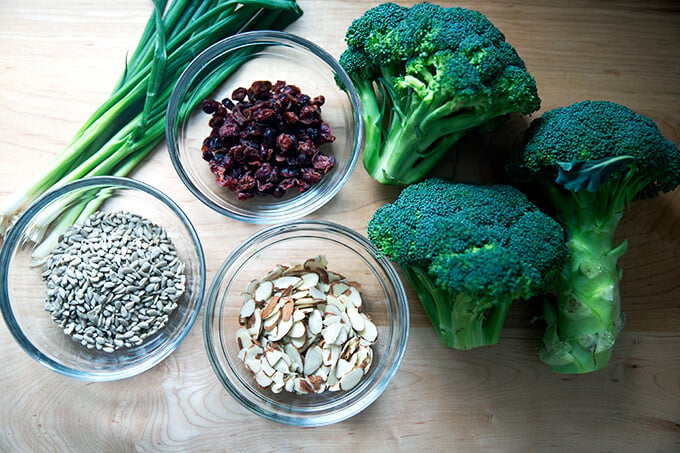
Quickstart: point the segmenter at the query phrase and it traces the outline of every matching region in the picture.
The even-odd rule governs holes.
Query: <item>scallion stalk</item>
[[[147,23],[137,46],[126,63],[124,71],[109,98],[99,106],[67,145],[39,174],[0,203],[0,236],[6,234],[13,221],[25,207],[51,188],[80,178],[98,175],[128,175],[164,138],[165,113],[170,94],[175,82],[186,67],[200,52],[221,39],[244,31],[260,29],[282,30],[300,17],[302,12],[295,0],[208,0],[204,1],[182,0],[154,0],[154,10]],[[76,203],[64,199],[63,209],[72,209],[70,213],[57,220],[60,211],[56,208],[37,219],[27,239],[33,241],[43,240],[44,231],[55,221],[56,225],[43,247],[36,248],[34,255],[39,260],[49,248],[50,244],[67,226],[80,218],[94,205],[96,198],[90,202]],[[205,83],[205,96],[224,79],[216,78],[213,83]],[[232,71],[241,61],[234,61]]]

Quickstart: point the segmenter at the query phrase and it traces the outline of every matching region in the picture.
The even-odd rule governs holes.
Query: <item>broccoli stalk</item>
[[[373,178],[384,184],[406,185],[422,180],[450,149],[465,135],[476,128],[489,131],[496,127],[506,115],[519,112],[528,114],[539,109],[540,103],[535,82],[515,50],[489,20],[480,13],[462,8],[445,8],[423,2],[408,9],[388,2],[367,11],[348,28],[346,36],[348,47],[340,57],[340,62],[352,78],[362,101],[362,113],[366,126],[366,141],[364,149],[364,166]]]
[[[441,342],[451,348],[466,350],[497,343],[509,308],[515,300],[531,298],[549,288],[563,264],[566,253],[563,228],[553,219],[539,210],[520,191],[509,186],[458,184],[447,180],[430,178],[405,188],[394,203],[387,204],[375,212],[368,224],[368,238],[382,254],[399,264],[418,296]]]
[[[570,207],[557,210],[557,218],[565,227],[570,260],[562,272],[556,286],[557,294],[557,310],[549,302],[543,310],[548,327],[539,356],[554,372],[569,373],[585,373],[605,367],[609,363],[615,340],[623,326],[624,320],[621,310],[619,286],[623,274],[617,263],[619,257],[626,252],[628,242],[624,241],[619,245],[614,246],[614,235],[623,213],[624,203],[620,198],[614,203],[601,199],[601,194],[584,191],[567,193],[548,191],[550,199],[555,206]],[[559,336],[576,339],[567,345],[560,340]]]
[[[513,299],[509,296],[503,300],[493,304],[493,307],[486,310],[480,310],[479,300],[465,292],[453,293],[438,286],[430,275],[424,270],[418,266],[400,266],[410,284],[416,288],[422,305],[441,342],[451,348],[462,350],[468,350],[483,346],[496,344],[499,340],[507,314]]]
[[[627,241],[615,245],[615,233],[627,205],[633,200],[654,197],[660,192],[673,190],[680,182],[680,154],[676,146],[663,137],[653,121],[621,105],[605,101],[585,101],[547,112],[532,122],[527,133],[526,144],[511,167],[537,180],[554,210],[556,218],[564,226],[570,258],[560,275],[556,288],[556,302],[546,301],[544,315],[547,326],[538,355],[556,373],[586,373],[607,367],[616,339],[624,324],[619,290],[622,273],[617,261],[627,251]]]

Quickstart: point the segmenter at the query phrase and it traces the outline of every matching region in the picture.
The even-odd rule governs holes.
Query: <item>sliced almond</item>
[[[265,373],[266,375],[271,377],[275,372],[276,370],[269,364],[268,360],[264,357],[260,360],[261,366],[261,372]]]
[[[302,350],[305,345],[307,341],[307,339],[306,335],[303,335],[299,337],[292,337],[291,335],[291,343],[296,349],[301,350]]]
[[[282,320],[285,321],[289,321],[291,318],[293,311],[295,307],[295,303],[293,299],[292,298],[288,298],[284,304],[282,308]]]
[[[301,275],[302,281],[298,287],[298,289],[303,290],[308,290],[316,286],[319,282],[319,275],[313,272],[309,272]]]
[[[266,319],[277,312],[279,308],[279,302],[280,298],[277,296],[273,296],[269,298],[264,309],[262,310],[261,315],[262,319]]]
[[[288,343],[285,348],[286,355],[290,358],[291,362],[290,370],[294,371],[301,372],[303,371],[303,363],[301,355],[299,353],[298,349],[294,347],[291,343]]]
[[[337,370],[335,366],[328,368],[328,374],[326,382],[327,388],[328,390],[335,391],[339,390],[339,380],[336,373]]]
[[[283,390],[285,385],[285,381],[283,379],[283,373],[280,373],[281,379],[280,381],[276,380],[272,378],[272,382],[270,386],[271,391],[276,394],[281,393]],[[279,375],[275,374],[274,376],[277,376],[277,380]]]
[[[282,265],[278,264],[276,268],[269,272],[262,280],[269,281],[271,281],[275,279],[280,277],[285,271],[289,269],[289,267],[287,266]]]
[[[279,322],[281,317],[281,312],[277,310],[274,314],[264,319],[263,323],[263,327],[265,331],[271,332],[275,329]]]
[[[237,330],[236,336],[239,349],[245,349],[250,347],[254,343],[248,329],[242,327]]]
[[[367,318],[364,318],[364,329],[358,332],[359,335],[371,343],[376,341],[378,333],[377,328],[373,322]]]
[[[307,380],[303,378],[300,378],[295,380],[295,391],[298,393],[303,394],[307,394],[314,393],[314,390],[312,386]]]
[[[295,379],[290,376],[289,377],[285,379],[284,389],[288,392],[292,394],[295,390]]]
[[[331,303],[329,303],[326,307],[324,314],[325,317],[328,317],[328,315],[332,315],[336,316],[340,318],[343,311],[340,307],[341,306]]]
[[[327,267],[328,263],[324,255],[320,255],[313,258],[309,259],[304,262],[304,269],[315,272],[321,270],[325,271],[326,267]]]
[[[259,360],[260,356],[263,352],[263,349],[259,346],[258,346],[254,344],[253,345],[249,347],[246,351],[245,358],[247,360],[251,359],[255,359]]]
[[[277,372],[282,374],[282,376],[287,375],[290,373],[290,367],[288,363],[287,364],[285,360],[281,359],[282,360],[277,361],[273,367],[276,371]]]
[[[356,353],[357,355],[357,360],[356,364],[357,368],[363,369],[365,375],[370,368],[372,362],[373,356],[373,351],[370,347],[361,345]]]
[[[304,366],[303,371],[304,375],[308,376],[316,372],[323,362],[322,349],[318,346],[314,346],[309,348],[305,354],[304,361]]]
[[[332,283],[331,284],[331,292],[334,296],[338,297],[342,294],[347,290],[350,289],[348,285],[340,281],[336,281]]]
[[[343,328],[341,323],[337,322],[329,325],[322,330],[322,334],[324,339],[327,343],[335,343],[340,333]]]
[[[322,331],[323,325],[323,320],[322,315],[320,311],[315,308],[309,315],[308,322],[308,326],[309,330],[312,334],[317,335]]]
[[[245,291],[244,291],[243,295],[249,295],[254,298],[255,290],[256,288],[259,283],[259,281],[255,279],[256,280],[251,280],[246,287]]]
[[[350,323],[338,323],[340,326],[340,330],[335,340],[335,344],[341,345],[346,343],[350,337],[352,331]]]
[[[248,318],[248,322],[246,323],[246,327],[252,338],[257,338],[260,336],[262,328],[262,324],[261,320],[260,309],[256,308],[253,314]]]
[[[255,300],[261,302],[265,302],[271,297],[274,287],[271,281],[262,281],[256,288],[254,295]]]
[[[353,306],[359,308],[362,304],[362,299],[359,290],[354,286],[350,286],[347,291],[343,295]]]
[[[314,287],[309,288],[309,293],[312,298],[317,301],[326,301],[326,294],[323,290],[316,286],[312,286]]]
[[[239,316],[244,319],[249,317],[253,314],[256,307],[256,302],[251,295],[244,296],[244,301],[239,313]]]
[[[239,322],[243,327],[237,330],[236,337],[239,348],[238,356],[262,388],[270,388],[273,393],[285,391],[301,394],[348,390],[356,386],[364,374],[368,372],[373,358],[372,346],[377,338],[377,328],[370,318],[361,312],[362,302],[359,284],[326,269],[327,262],[324,256],[320,255],[301,264],[279,265],[261,280],[251,281],[243,294],[243,303],[239,312]]]
[[[261,370],[256,373],[255,374],[255,379],[258,385],[262,388],[266,388],[270,386],[272,382],[272,381],[271,377],[266,374]]]
[[[275,288],[280,289],[285,289],[289,287],[295,288],[302,282],[301,278],[293,276],[282,276],[272,281]]]
[[[277,362],[281,359],[282,353],[278,349],[270,348],[265,351],[265,356],[269,364],[273,367],[275,366]]]
[[[360,345],[360,341],[359,337],[353,337],[343,344],[341,352],[339,356],[345,360],[349,360],[349,359],[358,349]]]
[[[282,320],[277,324],[276,334],[272,336],[271,341],[277,342],[287,335],[291,329],[293,324],[292,318],[286,321]]]
[[[356,331],[360,331],[364,330],[364,319],[358,311],[356,306],[350,303],[346,307],[346,312],[352,327]]]
[[[261,368],[261,360],[254,358],[249,358],[244,361],[244,363],[245,367],[253,374],[260,372]]]
[[[293,311],[291,318],[294,322],[296,322],[304,320],[306,316],[305,312],[303,309],[295,308]]]
[[[354,368],[352,363],[342,358],[337,361],[335,374],[337,378],[341,379],[343,376],[350,372]]]
[[[340,380],[340,388],[345,391],[349,390],[356,386],[362,378],[363,374],[363,370],[359,369],[354,369],[348,373],[343,376]]]
[[[303,321],[298,321],[293,323],[288,333],[288,335],[292,338],[301,338],[305,336],[306,334],[306,329],[304,324]]]
[[[323,364],[327,367],[334,367],[339,359],[341,350],[341,346],[334,344],[325,344],[322,349],[323,351]]]
[[[326,299],[327,305],[327,312],[330,307],[336,307],[337,309],[337,314],[340,315],[345,310],[344,305],[344,304],[341,299],[338,298],[338,297],[331,294],[328,294]]]

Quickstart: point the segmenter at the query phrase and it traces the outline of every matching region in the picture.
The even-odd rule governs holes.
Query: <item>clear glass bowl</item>
[[[194,195],[209,207],[222,214],[244,222],[276,224],[302,217],[320,208],[336,195],[349,178],[358,161],[363,141],[363,126],[358,95],[348,75],[334,58],[314,43],[289,33],[273,31],[255,31],[243,33],[216,43],[196,57],[179,78],[170,98],[167,113],[166,136],[171,160],[181,180]],[[309,190],[300,193],[297,188],[289,189],[283,197],[259,196],[243,201],[238,200],[234,192],[217,184],[207,162],[202,159],[201,147],[204,139],[210,134],[209,116],[201,110],[201,101],[208,98],[219,100],[230,96],[235,88],[248,87],[256,80],[283,81],[299,87],[302,92],[312,97],[323,94],[326,103],[321,107],[323,120],[331,126],[335,141],[321,146],[321,150],[335,158],[335,167]],[[218,76],[217,88],[205,81]],[[241,62],[237,69],[233,69],[234,64]]]
[[[228,256],[218,271],[209,289],[206,301],[204,321],[204,340],[209,359],[220,382],[235,399],[252,412],[270,420],[296,426],[320,426],[342,421],[362,411],[378,398],[386,388],[398,369],[407,345],[409,329],[409,314],[406,293],[394,268],[384,257],[378,257],[372,244],[361,235],[343,226],[325,221],[308,221],[298,220],[287,224],[265,228],[245,241]],[[300,395],[284,390],[278,394],[258,386],[238,355],[239,347],[235,334],[239,326],[239,313],[243,300],[242,293],[251,280],[260,279],[277,265],[301,262],[320,254],[326,256],[329,271],[337,272],[360,284],[366,312],[370,314],[378,329],[378,338],[374,346],[374,359],[369,371],[357,386],[347,391]]]
[[[0,253],[0,307],[9,330],[21,347],[34,359],[49,369],[70,377],[91,381],[109,381],[130,377],[149,369],[163,360],[177,348],[195,323],[201,307],[206,285],[205,259],[200,241],[189,219],[173,201],[157,189],[136,180],[116,177],[93,177],[75,181],[55,189],[34,202],[18,219],[6,238]],[[33,245],[26,242],[26,237],[39,223],[40,218],[64,201],[73,203],[76,198],[96,196],[104,195],[103,204],[97,209],[104,212],[125,211],[145,217],[165,229],[176,248],[178,257],[185,263],[186,289],[165,326],[138,346],[121,348],[111,352],[88,349],[65,334],[44,308],[46,297],[46,284],[42,277],[42,266],[34,266]],[[47,228],[48,235],[61,216]]]

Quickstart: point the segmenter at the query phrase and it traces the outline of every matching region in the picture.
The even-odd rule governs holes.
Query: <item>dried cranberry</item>
[[[334,165],[335,162],[334,157],[320,154],[317,154],[313,160],[313,169],[321,171],[326,174]]]
[[[237,124],[233,123],[227,123],[222,125],[219,129],[219,133],[220,137],[224,138],[233,139],[239,137],[239,129]]]
[[[315,184],[319,182],[321,180],[322,176],[319,172],[314,170],[315,169],[307,168],[303,168],[301,171],[302,176],[302,180],[311,184]]]
[[[243,87],[239,87],[233,91],[231,98],[235,101],[243,101],[245,98],[247,94],[247,90]]]
[[[309,96],[305,94],[300,94],[295,97],[296,101],[299,106],[303,106],[307,105],[310,101],[310,96]]]
[[[275,114],[274,110],[267,108],[262,108],[264,109],[257,110],[254,116],[253,117],[254,121],[260,122],[264,122],[268,120],[273,116],[275,115]]]
[[[234,104],[231,99],[227,98],[224,98],[221,102],[223,106],[229,110],[231,110],[234,108]]]
[[[217,102],[213,100],[209,99],[207,99],[202,101],[201,106],[202,111],[207,114],[212,114],[216,112],[217,108]]]
[[[267,128],[264,133],[263,135],[263,139],[262,143],[265,147],[270,148],[274,145],[276,138],[276,133],[274,129],[268,128]]]
[[[290,124],[295,124],[299,120],[298,116],[295,112],[289,111],[287,111],[283,113],[283,118],[285,123]]]
[[[325,143],[330,143],[335,141],[335,137],[332,134],[331,126],[326,123],[322,123],[320,126],[320,130],[322,141],[316,143],[319,145]]]
[[[298,185],[299,185],[299,180],[296,178],[286,178],[279,183],[279,188],[280,188],[285,191]]]
[[[281,152],[286,153],[290,151],[295,149],[297,145],[297,139],[292,135],[287,133],[283,133],[277,136],[276,144],[278,148]]]
[[[207,99],[201,105],[204,111],[212,116],[209,122],[211,133],[204,141],[201,148],[203,160],[208,161],[218,183],[237,193],[237,197],[244,200],[259,195],[283,196],[287,190],[296,187],[302,192],[319,182],[334,165],[334,158],[323,153],[319,148],[322,144],[334,141],[330,126],[322,120],[320,107],[325,103],[324,95],[311,98],[294,85],[278,80],[274,84],[265,80],[257,80],[249,88],[239,87],[232,92],[231,99],[225,98],[221,102]]]

